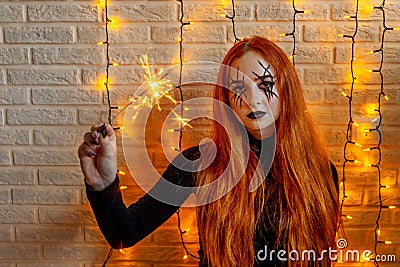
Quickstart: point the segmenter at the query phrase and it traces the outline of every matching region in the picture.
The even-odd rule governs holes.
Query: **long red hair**
[[[270,175],[256,191],[249,192],[250,179],[262,179],[263,169],[257,168],[258,158],[251,150],[247,166],[244,153],[248,144],[236,118],[229,110],[219,105],[214,105],[214,116],[225,122],[224,127],[229,127],[231,132],[236,133],[228,138],[225,129],[218,123],[214,121],[212,138],[218,149],[216,160],[207,168],[197,173],[197,186],[205,185],[215,180],[226,168],[230,159],[231,167],[227,172],[235,174],[238,169],[246,168],[245,173],[231,191],[221,198],[209,204],[197,207],[198,228],[204,254],[208,261],[209,266],[253,266],[256,253],[253,243],[258,226],[263,226],[265,214],[271,214],[278,220],[275,226],[276,238],[274,248],[299,251],[313,249],[318,253],[322,250],[335,247],[335,231],[339,221],[339,198],[333,179],[327,152],[317,133],[305,103],[300,83],[295,69],[285,53],[275,44],[264,38],[256,36],[236,43],[228,52],[221,64],[230,66],[234,60],[241,57],[249,50],[257,52],[267,61],[275,72],[276,84],[279,97],[279,116],[276,122],[276,149]],[[228,90],[222,86],[216,85],[214,98],[228,104]],[[197,198],[202,199],[210,197],[204,192],[198,191]],[[223,190],[227,186],[225,182],[218,184],[215,190]],[[219,75],[222,79],[228,78],[222,70]],[[289,263],[293,265],[301,265],[305,263]]]

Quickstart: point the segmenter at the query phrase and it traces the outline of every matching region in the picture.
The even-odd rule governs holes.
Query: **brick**
[[[391,66],[385,66],[384,71],[383,69],[384,79],[384,83],[387,84],[399,84],[400,80],[400,78],[398,74],[400,70],[400,68],[399,67]]]
[[[0,129],[0,136],[3,136],[0,140],[0,144],[3,145],[28,145],[29,143],[29,130],[21,129],[7,129],[4,128]]]
[[[323,103],[324,99],[324,91],[320,89],[322,88],[317,88],[310,86],[306,86],[308,87],[304,87],[302,91],[303,91],[303,95],[306,102],[306,104],[319,104]]]
[[[146,48],[148,49],[140,48],[112,48],[110,52],[111,60],[113,62],[117,62],[118,64],[125,65],[140,64],[140,57],[144,54],[149,54],[149,64],[170,64],[177,61],[179,57],[179,47],[175,46],[171,47],[172,46],[161,46],[161,44],[159,48]]]
[[[100,99],[98,90],[87,89],[69,88],[47,88],[45,89],[32,89],[32,103],[35,104],[98,104]]]
[[[79,203],[79,197],[80,191],[76,189],[63,189],[45,188],[41,187],[43,188],[39,188],[31,189],[21,188],[13,189],[13,204],[55,204],[66,205],[70,204],[71,205]]]
[[[400,39],[400,31],[390,31],[390,33],[386,34],[385,37],[385,42],[398,42]],[[381,28],[380,33],[381,35],[382,30]],[[381,38],[378,40],[381,41]]]
[[[339,6],[334,5],[332,8],[332,20],[350,20],[345,18],[346,14],[351,16],[355,15],[355,5],[342,4]],[[358,15],[360,20],[382,20],[382,12],[374,9],[370,6],[366,6],[359,9]],[[387,19],[394,18],[398,18],[400,15],[400,9],[398,5],[391,3],[385,3],[385,15]],[[380,5],[375,5],[378,6]]]
[[[178,6],[173,3],[158,3],[156,4],[149,3],[145,4],[121,4],[109,7],[109,13],[117,17],[121,18],[125,21],[130,21],[143,22],[154,21],[159,22],[166,21],[170,22],[173,21],[177,21],[178,17]]]
[[[226,30],[224,26],[208,26],[206,27],[202,25],[197,25],[195,24],[185,28],[184,37],[184,41],[186,41],[192,43],[226,43],[227,39],[226,34]]]
[[[107,244],[107,243],[101,232],[98,227],[85,227],[85,232],[84,230],[85,236],[85,242],[99,243],[103,244]]]
[[[36,217],[37,217],[35,209],[31,207],[11,206],[0,206],[0,223],[5,224],[9,223],[13,224],[18,223],[27,224],[36,222]],[[0,249],[0,251],[4,251],[2,250]]]
[[[347,25],[330,26],[308,25],[304,26],[304,41],[309,42],[351,42],[351,38],[343,38],[338,36],[338,34],[342,34],[353,35],[354,33],[355,27],[352,23]],[[372,42],[378,40],[378,35],[375,27],[367,25],[360,25],[358,31],[356,38],[360,42]]]
[[[292,21],[294,12],[292,4],[284,3],[257,3],[257,20],[278,21]],[[328,5],[313,5],[307,4],[295,7],[299,10],[307,10],[310,12],[307,14],[300,14],[300,13],[296,15],[296,20],[302,21],[303,20],[309,21],[322,20],[327,20],[328,16]]]
[[[10,104],[10,105],[17,104],[28,104],[29,102],[29,89],[21,88],[2,87],[1,89],[0,87],[0,103],[1,105],[5,105]]]
[[[332,52],[331,48],[327,46],[325,47],[306,47],[298,46],[295,51],[296,55],[295,59],[296,63],[303,63],[320,64],[324,64],[331,63],[332,61]]]
[[[17,259],[24,260],[40,259],[40,245],[16,244],[0,244],[0,259]]]
[[[345,200],[344,205],[347,206],[359,206],[362,204],[363,200],[364,194],[363,190],[358,190],[352,189],[354,190],[346,190],[346,194],[348,197],[349,198]],[[342,196],[342,194],[340,197],[341,200]]]
[[[189,3],[184,5],[184,19],[188,21],[196,21],[194,22],[203,21],[229,21],[224,16],[227,14],[232,15],[232,5],[224,6],[213,3],[207,2],[203,3]],[[254,5],[249,3],[235,3],[235,21],[245,21],[254,20],[255,16]]]
[[[55,4],[51,5],[28,5],[28,17],[29,21],[35,22],[62,21],[97,21],[98,19],[97,7],[93,5],[80,5],[76,3],[72,5],[59,5]]]
[[[14,241],[14,226],[5,225],[1,225],[0,228],[0,240],[2,240],[2,242],[7,241]]]
[[[45,259],[61,259],[84,260],[96,260],[100,257],[107,254],[109,247],[105,246],[83,245],[72,245],[68,246],[62,245],[44,245],[43,250]]]
[[[377,215],[378,215],[379,207],[352,207],[348,206],[343,208],[343,214],[352,216],[352,219],[344,219],[345,226],[345,230],[348,227],[360,226],[361,225],[375,226]],[[381,226],[387,226],[389,222],[389,212],[386,210],[382,210],[380,220]]]
[[[366,63],[376,63],[380,62],[380,53],[370,54],[366,53],[370,51],[375,49],[374,48],[368,47],[357,47],[355,50],[355,56],[354,56],[356,59],[361,59],[363,64]],[[335,63],[346,63],[350,64],[351,58],[351,48],[350,46],[346,46],[344,47],[337,47],[335,50]],[[358,61],[359,60],[354,61],[355,66],[356,65]]]
[[[131,67],[117,66],[119,67],[114,67],[110,69],[109,83],[112,85],[130,85],[136,82],[142,82],[142,75],[144,72],[141,67]],[[101,77],[105,77],[105,73],[104,69],[82,69],[82,84],[87,85],[97,85],[98,90],[104,90],[104,82],[101,82]]]
[[[36,165],[78,165],[78,160],[77,151],[74,147],[74,149],[63,150],[63,151],[59,149],[55,150],[51,150],[49,149],[45,151],[37,149],[34,149],[22,151],[13,150],[14,160],[14,164],[17,165],[31,165],[29,166]]]
[[[293,26],[286,23],[282,24],[276,23],[272,25],[262,25],[262,26],[251,24],[243,23],[235,25],[235,31],[238,37],[238,38],[242,38],[249,37],[253,35],[264,37],[274,42],[292,42],[293,39],[289,37],[283,37],[279,34],[292,32],[292,28]],[[227,27],[228,37],[228,42],[234,42],[232,27]],[[299,41],[298,36],[299,30],[297,26],[296,33],[296,37]]]
[[[33,60],[33,64],[64,64],[68,65],[75,64],[96,65],[103,64],[105,61],[104,57],[105,51],[104,53],[103,47],[89,48],[69,48],[60,47],[56,48],[32,48]]]
[[[83,241],[83,231],[81,227],[70,227],[54,226],[50,227],[46,226],[34,226],[30,225],[28,226],[20,225],[16,227],[16,237],[17,241],[22,241],[45,242],[43,243],[52,242],[78,242]]]
[[[31,27],[4,27],[4,37],[6,43],[73,43],[73,27],[53,27],[33,26]]]
[[[28,124],[35,125],[41,124],[46,125],[69,125],[74,123],[75,112],[70,109],[41,109],[35,108],[37,109],[7,109],[7,123],[11,125],[18,125],[23,124],[30,125]]]
[[[28,59],[28,49],[26,48],[0,48],[0,64],[29,64]]]
[[[229,49],[229,47],[204,47],[200,45],[199,46],[195,46],[185,47],[185,61],[189,62],[190,61],[205,61],[222,62],[222,61],[226,54]]]
[[[22,6],[15,6],[17,5],[10,6],[4,5],[0,6],[0,22],[22,22],[23,20],[23,11]]]
[[[180,244],[181,240],[179,230],[177,227],[173,228],[169,228],[164,227],[157,229],[154,233],[154,235],[156,244],[161,244],[159,245],[166,244]],[[194,225],[190,225],[190,230],[184,234],[185,245],[186,244],[197,244],[199,241],[198,233],[196,229],[193,228]],[[186,228],[181,229],[184,230],[188,228]]]
[[[35,176],[32,170],[22,169],[18,169],[14,167],[11,171],[10,169],[1,170],[0,175],[0,184],[3,185],[31,185],[35,183]]]
[[[378,99],[378,95],[380,91],[380,88],[376,86],[363,85],[362,87],[356,84],[353,91],[353,96],[352,103],[354,104],[377,103]],[[339,85],[337,86],[326,86],[326,103],[344,105],[348,105],[348,98],[345,97],[340,93],[343,92],[350,94],[350,85],[345,86]],[[395,104],[397,100],[395,94],[396,96],[397,90],[392,89],[387,86],[385,89],[385,94],[389,97],[389,101],[384,100],[385,105],[388,104]]]
[[[336,67],[325,66],[317,68],[304,68],[305,84],[336,84],[351,83],[352,79],[351,74],[350,67]],[[369,75],[374,73],[368,73],[363,69],[355,69],[354,72],[355,77],[357,77],[357,83],[366,84],[376,84],[378,81],[376,75]]]
[[[70,129],[47,129],[45,130],[33,130],[33,143],[36,145],[45,145],[66,146],[76,146],[80,145],[83,141],[83,132]]]
[[[397,108],[388,106],[388,107],[385,108],[384,121],[384,125],[387,126],[391,125],[396,126],[398,126],[400,122],[400,110]]]
[[[149,29],[146,25],[145,27],[141,26],[127,26],[121,25],[121,28],[109,32],[109,42],[113,44],[114,43],[122,44],[123,43],[148,43],[150,40],[150,36]],[[89,27],[78,27],[77,32],[78,30],[78,43],[96,43],[105,41],[106,37],[103,29],[96,26],[91,26]]]
[[[0,166],[5,165],[11,165],[11,156],[10,151],[4,150],[5,149],[0,149]]]
[[[49,207],[39,207],[39,223],[62,224],[89,224],[94,225],[96,222],[92,211],[87,208],[86,209],[75,207],[68,207],[66,206],[61,209],[58,207],[51,208]]]
[[[383,205],[397,205],[397,207],[400,203],[399,190],[395,187],[394,187],[387,189],[383,189],[381,190],[381,194]],[[366,193],[366,200],[365,204],[368,205],[375,205],[379,206],[379,197],[377,188],[373,188],[376,190],[368,190]]]
[[[74,85],[78,84],[77,70],[72,68],[66,69],[42,69],[20,70],[8,70],[7,75],[9,84],[22,85],[28,85],[26,84],[35,85]]]
[[[72,169],[68,168],[67,170],[63,169],[40,169],[39,172],[39,184],[44,185],[77,185],[81,186],[84,185],[84,177],[82,172],[81,169]]]
[[[211,26],[198,25],[194,24],[184,28],[183,35],[183,42],[196,43],[226,43],[226,31],[224,26]],[[153,26],[151,29],[152,40],[156,42],[165,43],[177,43],[180,36],[179,29],[178,27],[157,26]],[[175,50],[177,47],[175,44]]]
[[[0,190],[0,204],[6,204],[10,203],[10,196],[11,198],[10,191],[7,189],[3,188],[1,189]]]
[[[346,124],[348,121],[348,108],[346,107],[337,106],[333,105],[309,105],[308,108],[309,108],[309,112],[313,118],[315,123],[318,124]]]
[[[99,124],[103,122],[108,121],[108,110],[103,109],[102,111],[97,110],[89,109],[91,110],[85,109],[79,109],[78,112],[78,120],[79,124],[88,125]]]

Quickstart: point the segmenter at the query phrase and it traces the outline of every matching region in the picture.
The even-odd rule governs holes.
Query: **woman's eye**
[[[237,85],[233,88],[232,89],[235,93],[240,94],[244,92],[245,91],[245,87],[242,85]]]

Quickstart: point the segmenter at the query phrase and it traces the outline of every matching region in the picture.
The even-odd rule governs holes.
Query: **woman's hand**
[[[117,167],[117,158],[116,137],[111,125],[93,125],[90,132],[85,133],[84,137],[84,141],[79,147],[78,152],[81,168],[88,186],[89,185],[97,191],[100,191],[104,189],[114,181],[116,177]],[[104,138],[101,133],[105,133],[104,128],[106,126],[106,135]]]

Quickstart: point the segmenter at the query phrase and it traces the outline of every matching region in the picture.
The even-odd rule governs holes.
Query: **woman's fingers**
[[[78,149],[78,155],[80,159],[82,159],[86,157],[96,157],[97,155],[97,153],[85,142],[81,144]]]

